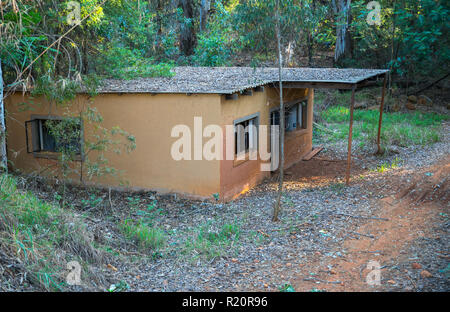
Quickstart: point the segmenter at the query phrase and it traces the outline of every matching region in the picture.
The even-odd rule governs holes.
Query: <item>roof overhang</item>
[[[330,89],[338,89],[349,90],[355,87],[358,89],[366,87],[375,85],[378,77],[387,74],[390,70],[378,70],[378,72],[359,79],[353,80],[347,80],[325,81],[318,81],[320,80],[312,81],[283,81],[282,84],[283,88],[315,88],[319,89],[323,88]],[[279,87],[279,82],[274,82],[273,85]]]

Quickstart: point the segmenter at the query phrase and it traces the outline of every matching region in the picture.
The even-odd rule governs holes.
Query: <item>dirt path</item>
[[[302,267],[302,271],[309,274],[312,278],[305,278],[306,273],[298,276],[292,284],[297,291],[309,291],[313,286],[328,291],[354,291],[417,290],[419,280],[438,278],[436,272],[430,273],[427,269],[427,264],[418,257],[414,260],[408,252],[408,248],[418,239],[426,237],[434,239],[439,238],[434,231],[440,216],[445,216],[449,211],[450,192],[448,179],[450,175],[450,157],[447,156],[436,164],[416,171],[402,170],[391,177],[385,186],[397,194],[380,199],[380,207],[376,214],[375,219],[370,219],[354,231],[354,235],[347,237],[339,247],[346,250],[346,258],[326,258],[315,255],[305,261],[306,265]],[[365,280],[370,271],[367,267],[370,261],[376,261],[381,266],[380,285],[370,286]],[[444,250],[434,256],[448,262],[448,250]],[[395,263],[397,274],[393,274],[389,270]],[[399,264],[403,264],[404,269],[398,269]],[[372,192],[380,192],[376,188]]]

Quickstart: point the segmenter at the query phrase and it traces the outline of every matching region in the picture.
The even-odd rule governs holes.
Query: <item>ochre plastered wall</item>
[[[118,126],[136,137],[136,149],[129,154],[123,152],[119,155],[109,151],[105,154],[110,166],[118,169],[121,173],[120,177],[104,176],[92,182],[105,186],[124,186],[131,189],[145,189],[211,198],[213,194],[218,193],[222,199],[231,199],[253,187],[272,173],[260,170],[261,159],[240,162],[226,160],[225,139],[223,143],[223,160],[174,160],[170,154],[172,145],[178,138],[171,138],[171,130],[176,125],[185,124],[191,129],[192,159],[194,155],[194,116],[202,117],[203,128],[211,124],[222,126],[225,137],[225,125],[231,125],[236,120],[259,112],[259,125],[269,125],[270,110],[279,106],[279,94],[277,89],[266,87],[263,92],[255,92],[249,96],[240,95],[237,100],[226,100],[225,96],[213,95],[157,94],[101,94],[95,97],[92,104],[103,117],[103,127],[110,129],[114,126]],[[32,100],[36,104],[32,110],[21,111],[19,103],[31,101],[27,94],[16,93],[7,98],[6,105],[7,113],[8,155],[13,167],[27,173],[37,173],[48,174],[53,171],[44,169],[55,165],[55,160],[38,158],[26,152],[25,132],[24,123],[34,114],[65,115],[69,112],[76,117],[85,107],[88,98],[81,95],[67,108],[52,107],[41,97]],[[300,160],[302,156],[310,151],[312,147],[313,90],[299,89],[285,89],[284,94],[285,101],[308,97],[308,129],[285,133],[285,168]],[[89,137],[93,130],[85,124],[85,137]],[[266,145],[270,152],[270,137]],[[81,164],[77,162],[73,164],[77,169]],[[204,144],[209,138],[202,138]]]
[[[95,182],[102,185],[108,185],[119,186],[120,181],[127,183],[128,187],[134,189],[149,189],[165,192],[173,192],[204,197],[209,197],[220,191],[220,160],[185,160],[175,161],[171,156],[171,146],[179,138],[171,138],[172,127],[179,124],[187,125],[191,130],[191,140],[193,144],[194,115],[203,117],[203,127],[209,124],[221,125],[220,110],[220,99],[219,95],[150,94],[100,94],[93,99],[93,105],[102,116],[104,120],[102,126],[109,129],[118,126],[136,137],[136,149],[130,153],[122,153],[118,155],[110,151],[104,154],[109,161],[109,165],[121,171],[120,179],[108,176],[104,176]],[[22,102],[31,102],[29,96],[16,93],[6,100],[8,144],[8,156],[15,168],[27,173],[37,172],[47,167],[55,164],[55,160],[38,158],[26,153],[25,130],[24,125],[25,121],[30,119],[31,114],[49,114],[49,104],[41,98],[37,98],[32,101],[43,104],[30,111],[20,111],[18,104]],[[86,98],[80,95],[72,104],[69,110],[76,116],[86,103]],[[68,110],[52,107],[51,114],[56,115],[61,115]],[[88,126],[84,129],[85,137],[89,135],[92,131]],[[76,162],[75,167],[80,165]]]
[[[260,167],[261,161],[258,154],[257,160],[249,160],[242,162],[238,162],[226,159],[225,140],[224,141],[224,154],[221,164],[221,174],[220,178],[221,184],[221,188],[220,197],[226,200],[231,199],[248,190],[254,186],[266,177],[270,176],[270,172],[261,172]],[[229,125],[233,125],[235,120],[251,115],[259,113],[259,125],[267,125],[269,117],[269,106],[267,100],[267,92],[265,88],[264,92],[255,92],[250,96],[239,96],[237,100],[227,100],[225,96],[222,96],[222,103],[221,107],[222,121],[223,126]],[[233,138],[234,141],[234,133]]]
[[[270,176],[270,172],[260,170],[263,162],[258,155],[257,160],[249,160],[241,162],[237,162],[233,160],[227,160],[225,156],[225,139],[224,141],[224,156],[221,162],[221,177],[220,175],[221,186],[220,197],[226,200],[234,198],[244,193],[264,179]],[[237,100],[228,100],[222,95],[222,114],[223,128],[227,125],[233,125],[235,120],[254,114],[259,113],[259,124],[269,126],[270,124],[270,110],[279,107],[279,91],[274,88],[265,87],[264,92],[253,92],[253,96],[239,96]],[[308,99],[307,129],[298,130],[286,133],[285,140],[285,168],[287,168],[301,159],[302,156],[311,151],[312,147],[313,89],[285,89],[283,99],[287,102],[304,98]],[[270,152],[270,136],[268,136],[266,145]]]

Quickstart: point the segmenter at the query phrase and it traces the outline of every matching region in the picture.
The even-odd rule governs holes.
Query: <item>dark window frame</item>
[[[291,132],[299,130],[304,130],[308,128],[307,120],[308,118],[308,106],[309,104],[307,99],[301,99],[285,108],[285,132]],[[279,108],[273,108],[270,112],[269,120],[271,125],[277,124],[278,125],[280,124],[279,119]],[[289,112],[296,107],[297,111],[295,125],[296,123],[296,127],[291,129],[288,128],[289,124]]]
[[[252,151],[257,151],[259,144],[258,139],[259,141],[259,124],[260,112],[253,114],[238,119],[233,121],[234,129],[234,155],[236,156],[248,153]],[[244,129],[244,150],[238,152],[238,145],[239,129]],[[252,139],[250,139],[251,134],[249,128],[250,123],[254,126],[255,132]],[[242,128],[237,127],[242,125]],[[253,143],[251,147],[251,143]]]
[[[45,143],[44,141],[44,135],[43,131],[45,126],[44,123],[49,120],[60,121],[66,120],[67,118],[78,119],[80,122],[80,130],[78,152],[75,154],[76,158],[75,160],[84,160],[83,142],[84,144],[84,128],[82,119],[79,117],[65,117],[53,115],[31,115],[31,119],[25,122],[26,138],[26,143],[27,153],[32,153],[36,157],[43,158],[56,158],[61,153],[56,150],[57,145],[53,141],[54,149],[44,149],[43,147]],[[31,150],[29,144],[30,136],[28,132],[29,125],[31,125]],[[47,132],[46,134],[47,138],[53,137]]]

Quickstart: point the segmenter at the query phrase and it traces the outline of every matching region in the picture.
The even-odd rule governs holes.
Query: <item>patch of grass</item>
[[[78,261],[82,264],[101,262],[102,254],[93,246],[93,242],[87,232],[82,220],[77,217],[70,211],[66,210],[55,204],[51,204],[40,200],[30,192],[25,192],[18,189],[15,178],[9,175],[4,174],[0,176],[0,248],[10,259],[19,259],[21,270],[28,274],[25,283],[31,283],[40,289],[50,291],[66,289],[67,262]],[[83,282],[86,283],[87,274],[83,270],[82,274]]]
[[[239,240],[241,232],[240,224],[236,222],[223,224],[218,229],[215,221],[209,221],[195,228],[191,236],[189,236],[185,242],[184,247],[182,252],[206,257],[208,259],[221,256],[229,252],[232,245],[236,246],[236,244]]]
[[[282,292],[295,292],[295,290],[293,286],[289,284],[285,283],[287,284],[285,284],[281,286],[279,286],[279,291]]]
[[[346,184],[342,182],[335,182],[337,183],[333,183],[329,185],[329,189],[334,192],[339,193],[346,187]]]
[[[155,226],[151,227],[147,225],[140,222],[137,222],[131,219],[126,219],[119,224],[119,229],[126,238],[133,240],[137,243],[139,247],[143,249],[147,249],[158,250],[162,248],[166,242],[166,236],[163,230]]]
[[[439,131],[442,121],[450,119],[448,115],[443,115],[435,113],[417,112],[405,113],[401,112],[393,113],[384,113],[381,134],[381,140],[384,145],[395,145],[405,147],[411,145],[427,145],[440,141]],[[349,120],[350,116],[348,107],[340,106],[333,106],[321,112],[321,118],[326,124],[327,131],[324,129],[316,128],[316,136],[327,141],[347,140],[349,128]],[[354,110],[353,138],[356,140],[361,139],[360,148],[367,144],[372,144],[376,143],[378,124],[379,112],[372,110]]]
[[[294,202],[290,196],[288,195],[286,196],[284,196],[282,200],[284,205],[286,205],[290,207],[294,207],[295,206]]]
[[[127,282],[126,282],[122,280],[120,282],[116,284],[112,284],[108,290],[108,292],[121,292],[126,291],[130,288]]]
[[[254,241],[255,245],[256,245],[258,246],[266,243],[271,240],[270,239],[269,237],[265,236],[259,232],[255,231],[251,231],[249,235],[250,239]]]
[[[156,218],[164,214],[164,210],[162,208],[158,207],[157,202],[155,199],[152,203],[148,204],[147,203],[146,209],[137,211],[137,214],[140,218],[140,222],[145,225],[149,226],[153,226],[154,223]]]
[[[382,173],[390,169],[394,169],[400,166],[401,161],[397,156],[391,163],[385,162],[377,167],[374,171],[376,171]]]

